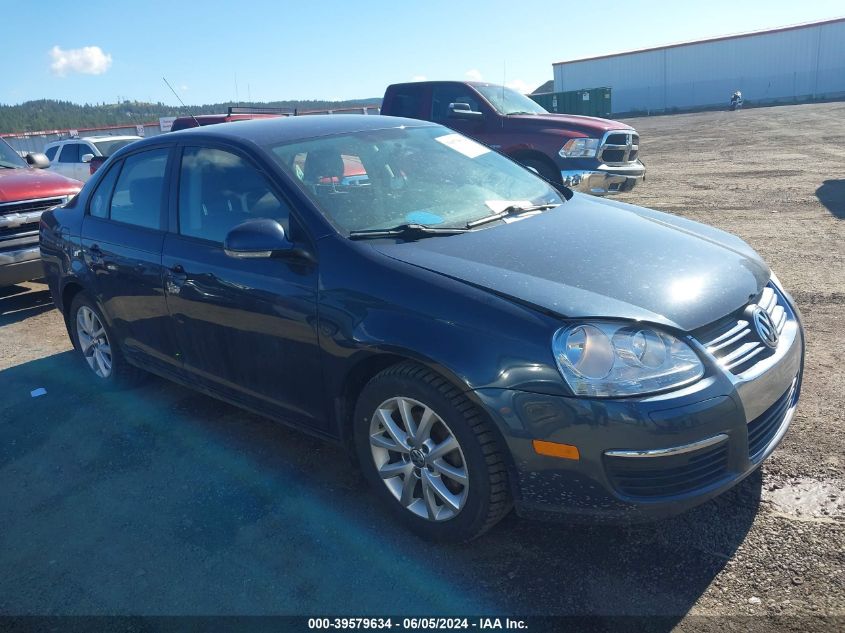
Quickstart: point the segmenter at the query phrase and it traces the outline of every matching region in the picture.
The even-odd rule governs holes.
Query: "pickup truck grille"
[[[0,216],[16,213],[26,213],[36,211],[40,212],[52,208],[65,202],[66,197],[49,198],[0,203]]]
[[[40,217],[43,211],[64,203],[67,197],[48,198],[4,203],[0,203],[0,249],[8,249],[21,247],[37,241]]]
[[[598,157],[601,162],[608,164],[622,165],[634,162],[637,160],[639,146],[639,137],[637,133],[632,131],[610,131],[605,134],[600,145]]]
[[[712,326],[707,327],[696,335],[703,343],[708,352],[713,355],[722,366],[736,375],[742,374],[775,351],[762,342],[749,315],[749,307],[745,307],[739,313],[718,322]],[[782,333],[787,322],[792,316],[774,288],[770,285],[764,288],[756,303],[750,305],[752,309],[758,306],[767,312],[778,335]]]

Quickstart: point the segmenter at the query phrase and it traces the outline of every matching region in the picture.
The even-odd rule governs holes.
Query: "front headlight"
[[[552,348],[559,371],[576,395],[599,397],[620,397],[644,394],[682,386],[698,379],[705,373],[702,363],[690,346],[673,336],[647,325],[604,322],[592,322],[567,326],[554,333]]]
[[[601,140],[593,138],[576,138],[570,140],[559,150],[559,154],[562,158],[595,157]]]

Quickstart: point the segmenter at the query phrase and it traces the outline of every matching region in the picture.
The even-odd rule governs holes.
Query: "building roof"
[[[554,80],[549,80],[544,83],[535,89],[531,94],[534,95],[550,93],[554,92]]]
[[[736,39],[807,28],[829,24],[845,22],[845,17],[835,18],[780,27],[734,34],[673,43],[657,46],[586,57],[571,59],[553,63],[553,66],[622,56],[698,44],[716,42],[725,40]]]

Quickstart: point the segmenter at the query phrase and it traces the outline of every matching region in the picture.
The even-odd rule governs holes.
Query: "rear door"
[[[188,378],[215,392],[252,408],[303,425],[325,429],[327,424],[317,333],[317,264],[272,258],[244,259],[230,257],[223,251],[223,240],[230,229],[248,219],[269,218],[279,222],[291,240],[299,243],[309,240],[299,222],[295,219],[282,192],[249,157],[228,146],[184,146],[178,169],[178,204],[164,246],[163,261],[167,301]]]
[[[141,364],[176,371],[179,366],[164,294],[161,258],[169,200],[168,196],[170,147],[161,147],[135,153],[112,165],[91,196],[81,230],[84,261],[93,273],[96,297],[103,309],[126,355]]]

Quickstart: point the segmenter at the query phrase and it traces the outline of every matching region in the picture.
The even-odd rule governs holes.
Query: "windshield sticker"
[[[448,147],[470,158],[475,158],[491,151],[489,148],[468,138],[464,137],[459,134],[449,134],[436,138],[435,140]]]
[[[532,202],[525,200],[486,200],[485,205],[494,213],[499,213],[510,207],[519,207],[523,208],[532,206]]]

